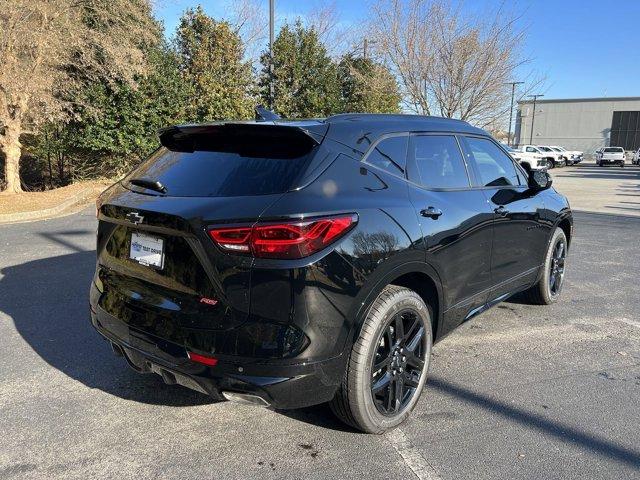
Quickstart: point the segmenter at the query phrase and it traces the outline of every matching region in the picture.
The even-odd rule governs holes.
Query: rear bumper
[[[91,321],[96,330],[113,345],[116,353],[123,354],[130,366],[140,373],[155,373],[161,375],[167,384],[176,383],[207,394],[216,399],[221,399],[224,393],[240,393],[259,397],[267,405],[277,409],[294,409],[326,402],[332,399],[342,378],[345,366],[343,355],[321,361],[306,363],[287,363],[283,360],[268,361],[237,357],[216,356],[218,363],[212,367],[191,361],[187,355],[187,350],[182,346],[150,335],[132,328],[91,302]]]

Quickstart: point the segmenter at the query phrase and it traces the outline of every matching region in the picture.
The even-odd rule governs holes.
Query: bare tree
[[[229,22],[242,39],[245,47],[246,57],[254,61],[259,57],[260,51],[264,49],[268,34],[269,22],[268,12],[266,7],[267,3],[263,0],[235,0],[232,3],[232,10]]]
[[[340,12],[337,7],[335,0],[316,0],[310,5],[308,14],[306,16],[306,25],[313,28],[317,32],[320,39],[331,56],[336,57],[351,50],[355,42],[359,42],[360,35],[357,31],[357,28],[348,24],[341,22]]]
[[[70,94],[77,83],[96,76],[131,81],[135,73],[141,71],[143,64],[142,46],[153,37],[158,30],[151,17],[149,3],[145,0],[20,0],[0,0],[0,152],[5,156],[5,170],[6,192],[13,193],[21,191],[19,167],[22,146],[20,142],[21,135],[37,128],[42,122],[63,116],[69,103],[75,101]]]
[[[505,84],[513,79],[516,72],[529,61],[520,52],[526,34],[517,28],[518,18],[501,9],[491,14],[486,14],[481,17],[464,15],[459,5],[446,0],[379,0],[374,6],[375,21],[371,22],[371,35],[375,37],[378,50],[397,76],[402,87],[405,104],[409,109],[422,114],[436,114],[446,117],[463,119],[485,127],[508,113],[510,91]],[[539,85],[538,79],[532,84]]]

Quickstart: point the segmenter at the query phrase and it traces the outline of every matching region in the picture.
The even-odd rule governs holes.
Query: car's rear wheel
[[[566,236],[563,230],[558,227],[555,231],[549,244],[548,250],[545,259],[544,270],[538,281],[535,285],[525,292],[527,299],[532,303],[542,305],[548,305],[556,302],[560,295],[564,282],[566,262],[566,258],[568,250],[568,245]]]
[[[380,294],[370,309],[362,327],[361,332],[352,349],[343,381],[331,404],[332,411],[344,422],[365,432],[379,434],[399,425],[407,418],[417,402],[425,384],[430,358],[432,342],[432,316],[428,307],[417,293],[404,287],[389,285]]]

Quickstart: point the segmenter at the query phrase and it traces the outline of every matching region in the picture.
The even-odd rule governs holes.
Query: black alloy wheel
[[[551,259],[549,278],[549,290],[552,296],[557,296],[561,290],[564,279],[566,252],[567,252],[565,240],[563,239],[559,239],[554,248]]]
[[[378,411],[385,415],[395,415],[401,412],[409,404],[419,385],[421,375],[424,369],[425,359],[425,330],[422,318],[414,311],[408,309],[396,314],[389,322],[382,332],[378,340],[378,346],[372,362],[371,371],[371,393]]]
[[[564,281],[566,269],[566,261],[569,245],[566,234],[561,228],[557,227],[551,237],[545,258],[544,266],[541,271],[538,280],[532,287],[525,291],[525,297],[532,303],[540,305],[548,305],[556,302],[560,297]]]
[[[330,405],[333,411],[342,421],[364,432],[380,434],[401,424],[409,415],[419,400],[426,382],[433,339],[432,323],[433,315],[431,308],[415,291],[397,285],[387,285],[372,304],[356,341],[353,346],[343,380]]]

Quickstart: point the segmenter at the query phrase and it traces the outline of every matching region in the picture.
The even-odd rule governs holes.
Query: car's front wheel
[[[343,381],[331,404],[331,408],[338,417],[346,423],[365,432],[380,434],[399,425],[407,418],[419,399],[426,380],[432,345],[432,335],[431,312],[420,296],[410,289],[389,284],[380,294],[370,309],[362,327],[361,332],[352,349]]]
[[[548,305],[557,301],[560,295],[564,282],[568,245],[566,236],[563,230],[557,227],[551,239],[545,259],[544,268],[539,280],[535,285],[525,292],[527,299],[532,303],[542,305]]]

